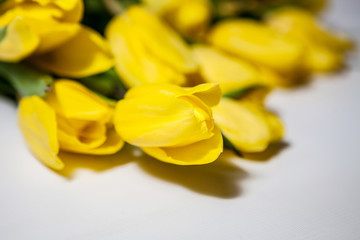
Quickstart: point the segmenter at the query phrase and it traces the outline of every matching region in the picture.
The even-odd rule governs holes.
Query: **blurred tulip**
[[[306,67],[315,72],[320,72],[336,70],[343,65],[343,58],[344,52],[352,46],[351,41],[346,36],[333,33],[331,33],[318,23],[315,18],[311,13],[301,9],[293,8],[285,8],[274,12],[267,17],[267,21],[272,28],[291,37],[298,39],[306,48],[305,63]]]
[[[271,142],[280,141],[284,132],[282,124],[276,116],[264,110],[262,106],[253,103],[241,101],[237,101],[226,98],[222,98],[219,104],[213,108],[213,113],[215,122],[220,128],[222,133],[232,144],[237,150],[247,152],[260,152],[265,150]]]
[[[60,0],[56,1],[44,0],[22,0],[12,1],[8,0],[0,6],[0,28],[4,36],[0,41],[0,60],[7,62],[18,62],[30,56],[29,63],[34,63],[43,70],[54,73],[60,76],[73,77],[83,77],[106,71],[113,66],[113,59],[104,39],[96,32],[78,23],[81,20],[83,11],[83,4],[81,0]]]
[[[67,80],[60,80],[55,82],[53,90],[49,92],[45,100],[37,96],[26,97],[20,100],[18,112],[18,119],[20,127],[27,142],[30,148],[38,159],[48,166],[55,169],[62,169],[64,165],[57,156],[59,150],[96,155],[105,155],[115,153],[121,149],[124,143],[115,131],[112,125],[112,119],[113,109],[105,102],[97,96],[81,85],[73,81]]]
[[[208,37],[209,42],[218,48],[227,52],[245,59],[255,64],[265,66],[281,73],[290,73],[302,67],[303,52],[304,53],[302,45],[295,39],[281,34],[262,23],[251,20],[241,19],[236,20],[226,20],[219,23],[213,28]]]
[[[212,18],[212,6],[208,0],[167,0],[163,1],[153,0],[145,0],[146,5],[155,12],[162,17],[172,26],[180,33],[184,36],[189,39],[198,39],[203,37],[208,29],[210,22]]]
[[[249,88],[264,85],[263,81],[261,80],[260,71],[255,67],[249,63],[240,59],[222,52],[212,47],[208,46],[201,45],[193,46],[193,54],[199,65],[200,73],[206,82],[215,83],[219,83],[222,90],[223,94],[229,94]]]
[[[209,163],[217,159],[223,148],[222,137],[220,132],[214,124],[212,116],[211,107],[217,104],[221,97],[221,92],[218,84],[202,84],[192,88],[182,88],[175,85],[167,84],[161,84],[143,85],[136,87],[130,89],[125,96],[124,100],[120,100],[117,105],[115,111],[114,124],[118,133],[126,142],[139,147],[146,153],[153,157],[165,162],[181,165],[196,165]]]
[[[179,35],[163,23],[160,19],[143,8],[138,6],[128,7],[125,13],[114,18],[109,24],[106,30],[106,35],[110,43],[111,50],[115,56],[116,64],[116,70],[128,87],[135,86],[145,83],[172,83],[180,85],[185,84],[186,79],[184,75],[195,71],[197,67],[190,50],[186,44]]]

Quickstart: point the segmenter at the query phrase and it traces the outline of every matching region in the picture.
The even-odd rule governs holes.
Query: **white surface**
[[[278,240],[319,239],[329,240],[336,239],[360,239],[360,136],[360,62],[354,57],[350,69],[336,75],[319,77],[310,85],[289,91],[279,90],[270,95],[269,105],[280,114],[287,127],[286,141],[290,145],[267,161],[253,161],[234,158],[230,161],[220,160],[210,165],[199,167],[181,167],[164,164],[148,158],[129,159],[129,147],[116,158],[106,160],[93,157],[89,159],[79,157],[65,163],[74,171],[67,178],[48,169],[31,156],[26,147],[16,124],[15,105],[0,97],[0,239],[252,239],[274,239]],[[338,0],[326,19],[331,24],[348,31],[360,40],[359,15],[360,5],[358,0],[348,1]]]

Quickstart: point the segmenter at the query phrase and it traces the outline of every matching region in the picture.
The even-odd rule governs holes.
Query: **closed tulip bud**
[[[114,18],[107,27],[106,31],[106,35],[110,43],[111,49],[115,57],[116,63],[115,68],[128,87],[135,86],[145,83],[172,83],[180,85],[185,84],[185,76],[183,75],[196,71],[197,66],[192,57],[191,51],[186,44],[176,32],[166,25],[156,16],[152,14],[142,7],[134,6],[127,9],[126,12]]]
[[[222,137],[220,131],[214,124],[211,107],[216,105],[221,97],[221,92],[218,84],[202,84],[192,88],[182,88],[175,85],[165,84],[154,84],[150,85],[143,85],[130,89],[123,100],[119,101],[116,107],[114,120],[115,128],[122,139],[131,144],[139,147],[146,153],[153,157],[165,162],[181,165],[196,165],[209,163],[217,159],[222,150]]]
[[[287,73],[292,72],[302,67],[303,47],[296,39],[284,35],[272,29],[268,26],[262,23],[251,20],[239,19],[237,20],[226,20],[219,23],[213,28],[208,37],[209,42],[218,48],[223,50],[231,54],[238,56],[258,65],[262,65],[282,73]]]
[[[260,152],[265,150],[270,143],[281,140],[284,132],[282,124],[276,116],[264,110],[263,107],[253,103],[237,101],[226,98],[222,98],[219,104],[213,108],[213,111],[215,122],[219,127],[224,135],[232,144],[237,150],[245,152]]]
[[[113,110],[107,103],[78,83],[68,80],[60,80],[54,83],[54,89],[49,92],[45,100],[37,96],[32,96],[21,99],[18,111],[18,121],[26,141],[36,157],[46,165],[57,170],[63,169],[64,165],[61,160],[57,156],[60,150],[97,155],[105,155],[115,153],[121,149],[124,143],[117,134],[112,125],[112,118]]]
[[[306,67],[312,71],[317,72],[323,72],[335,70],[342,66],[343,62],[343,56],[345,51],[352,47],[352,43],[346,36],[330,32],[318,23],[315,18],[311,13],[301,9],[293,8],[284,8],[284,9],[276,11],[268,16],[267,19],[268,24],[274,29],[291,37],[298,39],[305,47],[305,59],[304,59]]]

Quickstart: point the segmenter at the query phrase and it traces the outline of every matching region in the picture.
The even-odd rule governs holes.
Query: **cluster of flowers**
[[[311,73],[335,70],[342,66],[344,54],[352,45],[345,36],[332,34],[318,23],[311,11],[293,7],[283,7],[262,16],[261,21],[248,18],[216,18],[214,4],[206,0],[144,0],[142,4],[123,8],[120,1],[103,1],[115,14],[104,30],[104,36],[91,28],[80,23],[84,12],[83,0],[0,0],[0,83],[16,92],[19,102],[18,113],[19,125],[30,148],[36,157],[49,167],[59,170],[65,166],[58,156],[60,151],[99,155],[113,154],[121,150],[125,142],[140,148],[148,155],[165,162],[181,165],[196,165],[209,163],[216,160],[223,150],[225,141],[234,150],[240,152],[262,152],[273,142],[280,141],[284,132],[282,124],[276,116],[265,109],[264,98],[274,86],[292,86]],[[91,90],[81,83],[85,78],[110,71],[113,67],[127,90],[122,99],[110,99],[95,88]],[[96,77],[95,85],[101,85],[102,77]]]

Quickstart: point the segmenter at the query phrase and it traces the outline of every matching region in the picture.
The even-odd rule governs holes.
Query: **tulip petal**
[[[105,122],[108,121],[112,113],[112,112],[108,104],[85,87],[77,82],[63,79],[64,80],[57,80],[54,85],[54,91],[48,93],[47,100],[52,107],[60,114],[67,118],[84,120]]]
[[[161,61],[147,50],[146,42],[144,43],[134,31],[132,26],[121,16],[117,16],[111,21],[107,27],[106,32],[107,39],[109,40],[110,46],[112,51],[115,56],[116,63],[115,67],[120,76],[123,78],[124,82],[128,87],[140,85],[146,83],[173,83],[179,85],[185,84],[185,78],[182,73],[177,71],[171,66]]]
[[[33,29],[37,29],[34,32],[38,35],[40,39],[40,43],[38,48],[37,48],[35,53],[38,55],[43,54],[50,51],[55,49],[65,43],[71,39],[79,32],[80,28],[80,24],[68,23],[63,23],[50,19],[32,19],[28,18],[27,21]]]
[[[18,113],[18,121],[23,134],[30,148],[37,158],[49,167],[59,170],[63,168],[64,166],[63,162],[57,157],[59,151],[59,147],[57,133],[57,127],[56,118],[54,110],[39,97],[37,96],[30,96],[22,99],[19,104]]]
[[[47,70],[61,76],[65,76],[79,78],[103,72],[107,70],[113,66],[113,59],[105,41],[98,33],[88,27],[82,26],[77,34],[70,40],[56,49],[45,54],[36,56],[32,59],[32,63],[33,63],[42,69]]]
[[[147,11],[143,7],[133,6],[128,9],[125,14],[125,18],[127,19],[132,23],[133,29],[143,41],[147,43],[147,50],[155,56],[179,71],[185,73],[189,73],[195,71],[197,67],[196,63],[192,58],[190,50],[180,36],[176,34],[177,33],[161,22],[158,18]]]
[[[114,128],[111,128],[107,130],[106,139],[102,144],[96,147],[82,143],[75,139],[73,136],[69,135],[62,134],[65,132],[59,132],[59,134],[61,150],[79,153],[89,154],[96,155],[108,155],[113,154],[117,152],[123,147],[124,143],[124,142],[116,132]],[[62,140],[61,137],[65,137]]]
[[[223,98],[218,106],[213,108],[213,115],[216,123],[220,128],[225,137],[230,140],[230,141],[238,150],[248,152],[259,152],[266,149],[271,139],[271,133],[269,129],[267,121],[264,116],[263,112],[253,106],[240,103],[230,99]]]
[[[187,94],[190,94],[195,96],[202,100],[204,103],[211,107],[212,107],[218,104],[222,96],[222,93],[220,88],[218,84],[216,83],[203,83],[205,84],[200,84],[194,87],[188,88],[184,88],[187,92]]]
[[[194,56],[198,62],[200,67],[200,72],[206,82],[219,83],[220,86],[224,94],[261,84],[260,79],[260,74],[258,70],[253,66],[247,62],[235,57],[228,55],[219,51],[214,48],[203,46],[198,45],[193,48],[193,52]]]
[[[203,83],[205,84],[200,84],[194,87],[185,88],[177,86],[173,84],[145,84],[129,89],[125,96],[125,99],[129,99],[133,98],[142,97],[157,91],[165,92],[169,94],[175,95],[176,97],[193,95],[197,97],[210,107],[214,106],[218,104],[221,98],[222,94],[219,85],[215,83]]]
[[[214,134],[211,138],[204,140],[188,145],[180,147],[143,147],[141,148],[144,152],[153,157],[159,160],[169,163],[180,165],[198,165],[210,163],[216,160],[223,150],[223,141],[221,133],[219,129],[216,126],[214,129]]]
[[[0,61],[11,62],[17,62],[21,60],[26,57],[34,51],[38,45],[40,39],[32,32],[30,28],[22,18],[17,17],[9,23],[9,25],[2,27],[0,27],[0,31],[2,36],[0,39]]]
[[[68,22],[72,22],[76,23],[82,20],[84,9],[84,5],[83,0],[69,0],[67,4],[69,5],[60,5],[61,3],[60,1],[56,1],[55,3],[64,10],[63,15],[61,18],[61,21]]]
[[[271,137],[270,141],[273,142],[279,141],[283,138],[284,134],[284,127],[280,120],[274,114],[267,112],[266,111],[265,116],[266,120],[269,128]]]

